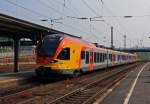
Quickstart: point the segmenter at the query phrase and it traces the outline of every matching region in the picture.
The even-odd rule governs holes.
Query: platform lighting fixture
[[[91,17],[91,19],[99,18],[108,17],[119,17],[128,18],[132,18],[133,16],[128,15],[126,16],[101,16],[95,17]]]
[[[106,20],[98,20],[90,19],[90,21],[103,21],[104,22]]]
[[[85,17],[77,17],[67,16],[67,18],[76,19],[86,20],[89,19],[91,21],[105,21],[103,20],[96,20],[96,18],[102,18],[100,17],[95,17],[91,18]]]
[[[90,18],[84,17],[77,17],[67,16],[67,18],[76,19],[80,19],[85,20]]]
[[[132,18],[134,16],[122,16],[125,18]]]
[[[53,23],[57,23],[62,24],[62,22],[58,22],[57,20],[62,20],[63,18],[61,16],[60,18],[54,19],[47,20],[49,19],[45,19],[39,20],[45,22],[46,21],[50,21],[51,22],[51,26],[53,26]]]
[[[43,19],[40,21],[47,21],[49,20]]]
[[[91,17],[91,19],[99,18],[103,18],[103,16],[100,16],[96,17]]]
[[[59,18],[53,19],[47,20],[49,19],[43,19],[39,21],[51,21],[62,20],[64,18],[61,17]]]
[[[88,18],[90,17],[78,17],[66,16],[67,18],[76,19],[80,19],[85,20],[89,19],[90,21],[94,21],[92,20],[97,21],[105,21],[103,20],[93,20],[96,19],[106,17],[118,17],[129,18],[133,18],[133,16],[128,15],[126,16],[104,16],[92,17]]]

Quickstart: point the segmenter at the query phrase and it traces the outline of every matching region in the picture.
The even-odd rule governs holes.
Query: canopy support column
[[[19,63],[18,65],[19,57],[19,38],[14,38],[14,72],[19,72]]]

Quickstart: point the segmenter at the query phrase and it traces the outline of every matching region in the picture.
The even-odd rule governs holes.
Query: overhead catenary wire
[[[91,33],[94,35],[95,39],[99,38],[95,35],[93,34],[95,33]],[[70,4],[72,3],[68,0],[68,1]],[[57,2],[58,4],[58,1],[54,1]],[[63,4],[62,4],[63,6],[65,5]],[[65,7],[67,7],[66,4]],[[95,30],[97,31],[96,28]],[[40,1],[41,1],[42,0],[40,0]],[[65,1],[65,3],[66,3],[66,2]],[[46,5],[45,4],[45,6],[46,6]],[[74,6],[73,5],[73,7],[74,7]],[[58,14],[59,14],[59,13],[58,12]],[[61,12],[61,14],[62,14],[62,13]],[[66,17],[67,17],[67,16],[66,15]],[[94,28],[94,27],[93,26],[93,28]],[[86,28],[86,30],[87,30],[87,29]]]
[[[132,18],[132,16],[114,16],[116,17],[114,18],[120,26],[121,27],[123,31],[127,31],[122,33],[121,34],[119,30],[115,28],[116,31],[123,36],[125,36],[123,35],[127,33],[126,32],[129,34],[132,34],[123,26],[125,25],[121,25],[123,24],[118,20],[118,17],[121,18],[119,17],[128,18]],[[114,15],[112,11],[108,8],[107,4],[105,3],[104,5],[111,14]],[[105,16],[105,18],[106,18],[106,17]]]
[[[75,12],[79,14],[80,11],[72,4],[70,0],[67,0],[69,3],[74,9],[72,9],[78,12]],[[64,4],[57,1],[53,1],[59,3],[62,5],[64,5]],[[66,4],[65,7],[67,8]],[[70,16],[65,16],[68,17]],[[65,1],[65,3],[66,3],[66,2]],[[94,28],[94,27],[93,26],[93,28]],[[96,29],[96,31],[97,31],[97,30]]]
[[[63,12],[61,12],[50,6],[49,3],[46,3],[42,0],[38,0],[39,2],[47,7],[52,10],[56,12],[55,13],[63,15]]]
[[[73,8],[69,8],[68,5],[66,5],[66,3],[65,3],[65,8],[66,8],[66,10],[70,10],[71,9],[73,11],[70,13],[78,15],[78,12],[76,12],[76,10],[73,9]],[[51,2],[50,1],[47,1],[47,3],[52,3],[52,2],[55,2],[56,4],[59,4],[59,5],[63,6],[64,9],[64,3],[58,1],[57,0],[52,0]],[[70,4],[70,1],[69,0],[67,0],[67,2]],[[66,1],[65,1],[66,2]]]
[[[15,6],[23,9],[35,15],[37,15],[43,17],[47,19],[54,20],[50,17],[48,17],[48,16],[34,10],[28,8],[24,6],[13,1],[8,0],[4,0],[10,4],[14,5]],[[94,34],[93,32],[93,36],[96,40],[97,38],[98,37],[94,35]],[[75,29],[81,32],[82,31],[83,32],[83,30],[81,29]],[[85,33],[90,35],[92,34],[89,34],[86,30],[86,33],[84,30],[84,34]],[[62,24],[67,27],[68,27],[68,26],[65,25],[67,24]],[[69,26],[70,27],[68,28],[72,28],[72,26]]]
[[[33,14],[43,17],[48,18],[47,16],[38,12],[31,9],[25,7],[16,3],[9,0],[3,0],[13,5],[21,8]],[[49,19],[50,19],[50,18],[49,17]]]
[[[133,16],[128,15],[130,16],[117,16],[113,15],[113,14],[111,10],[107,7],[106,3],[103,2],[103,6],[105,6],[105,7],[112,15],[113,16],[104,16],[104,15],[96,18],[114,18],[117,22],[122,28],[123,30],[127,30],[119,21],[117,18],[132,18]],[[118,29],[114,28],[119,34],[123,34],[125,33],[121,33]],[[105,23],[110,26],[113,26],[111,25],[108,23],[107,24],[105,20]],[[99,4],[100,6],[100,2],[98,0]],[[129,33],[129,32],[128,31],[128,33]]]
[[[93,34],[95,38],[95,39],[99,38],[95,35],[94,34],[94,32]],[[65,7],[67,7],[66,4]],[[42,0],[40,0],[40,1],[41,1]],[[65,3],[66,3],[66,2],[65,1]],[[64,6],[64,5],[63,4],[63,6]],[[62,13],[61,12],[61,14],[62,14]]]
[[[49,17],[42,14],[31,9],[29,9],[23,6],[11,1],[7,0],[4,0],[7,2],[13,5],[21,8],[27,11],[36,15],[41,16],[45,18],[47,18],[51,20],[53,19]],[[63,24],[64,26],[75,29],[81,32],[82,31],[83,33],[83,30],[77,29],[70,25]],[[88,34],[87,33],[87,32],[84,31],[84,33]]]
[[[96,16],[100,16],[99,15],[88,3],[84,0],[80,0],[84,3],[82,4],[85,4],[86,7],[90,9],[88,10],[91,10]]]
[[[87,8],[90,8],[88,9],[92,11],[90,12],[93,12],[97,17],[95,18],[99,17],[103,17],[100,15],[91,7],[90,6],[85,0],[82,0],[82,1]],[[90,19],[91,22],[92,17],[88,19]],[[102,1],[101,1],[102,3],[104,2]],[[103,21],[102,21],[102,22],[106,23]],[[94,19],[94,18],[93,17],[93,19]],[[100,19],[100,21],[101,21],[101,20]]]
[[[100,18],[104,17],[105,18],[114,18],[122,28],[124,30],[126,30],[126,28],[121,24],[117,18],[132,18],[132,16],[128,15],[130,16],[115,16],[112,12],[107,6],[107,4],[103,2],[103,7],[104,5],[107,10],[108,11],[113,15],[111,16],[101,16]],[[119,32],[121,31],[117,30],[119,29],[114,28],[116,30],[121,34],[124,34]],[[100,2],[98,0],[99,4],[100,6]],[[107,22],[106,24],[108,24]],[[109,25],[110,25],[110,24],[109,23]]]
[[[77,13],[78,13],[82,12],[80,11],[72,4],[70,0],[67,0],[69,3],[74,9],[75,11],[76,9]],[[95,28],[95,27],[90,25],[90,29],[92,26],[93,30],[94,28],[96,32],[97,30],[98,35],[100,33],[102,33]],[[71,17],[73,16],[69,16],[67,17]],[[97,35],[96,38],[98,38]],[[80,16],[80,15],[79,14],[79,16]],[[91,33],[91,30],[90,31]],[[94,34],[94,36],[95,36],[95,35]]]
[[[111,12],[112,16],[107,16],[103,15],[99,17],[94,17],[97,18],[102,18],[106,21],[103,21],[105,24],[111,27],[112,25],[114,27],[114,31],[115,29],[117,33],[118,31],[118,33],[123,35],[124,33],[125,32],[120,32],[120,30],[119,30],[113,25],[109,23],[104,19],[107,18],[114,18],[116,21],[118,25],[119,26],[123,28],[121,29],[125,30],[126,29],[122,29],[124,28],[120,22],[119,22],[118,18],[130,18],[133,16],[117,16],[113,15],[112,11],[107,8],[106,3],[103,2],[103,3],[98,0],[99,7],[101,7],[101,3],[103,7],[104,10],[104,5],[106,9],[110,12]]]
[[[91,32],[91,27],[90,27],[90,33],[92,33],[94,36],[96,40],[98,37],[96,35],[94,35],[94,33]],[[66,4],[66,1],[64,1],[64,3],[60,3],[60,4],[62,4],[63,7],[65,6],[65,7],[68,7],[66,5],[64,5],[64,3]],[[99,34],[99,32],[97,31],[97,29],[94,27],[92,25],[93,29],[95,29],[95,31]],[[49,7],[50,5],[48,5],[48,2],[47,5],[44,3],[44,5]],[[56,11],[58,14],[64,14]],[[71,2],[68,0],[69,3],[71,4]],[[55,1],[55,2],[59,3],[58,1]],[[40,0],[42,2],[42,1]],[[74,7],[74,6],[73,6]],[[67,17],[67,16],[66,16]],[[90,26],[91,26],[91,25]],[[86,29],[87,30],[87,29]]]

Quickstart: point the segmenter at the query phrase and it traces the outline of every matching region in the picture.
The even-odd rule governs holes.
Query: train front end
[[[55,72],[59,73],[59,69],[60,65],[58,63],[58,59],[57,61],[56,56],[59,50],[57,49],[60,47],[60,43],[61,43],[63,37],[58,35],[48,35],[44,37],[42,41],[38,43],[37,48],[37,63],[39,66],[35,71],[38,76],[42,76],[47,75],[54,73],[57,73]],[[58,71],[55,71],[56,70]]]
[[[37,64],[39,64],[39,69],[38,67],[35,71],[38,76],[53,75],[51,76],[55,75],[54,76],[59,74],[60,75],[69,75],[73,74],[74,70],[73,71],[75,64],[72,62],[74,61],[71,57],[75,59],[76,59],[75,55],[72,55],[71,50],[71,44],[67,42],[70,40],[65,36],[60,35],[56,34],[57,35],[49,35],[44,37],[41,43],[40,41],[37,47]]]

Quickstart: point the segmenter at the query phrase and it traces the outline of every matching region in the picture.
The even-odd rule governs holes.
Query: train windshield
[[[56,50],[57,49],[60,42],[61,37],[59,36],[47,35],[49,36],[44,37],[42,42],[40,43],[38,47],[39,47],[38,55],[41,56],[47,56],[51,57],[55,55],[54,54]]]

